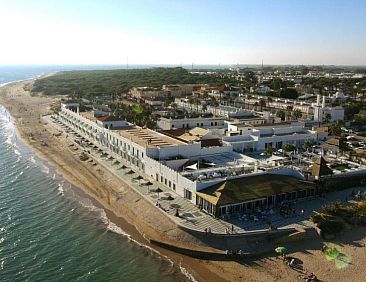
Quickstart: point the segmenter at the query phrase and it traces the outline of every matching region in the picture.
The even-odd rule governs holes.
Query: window
[[[163,183],[163,176],[160,177],[160,182]]]
[[[217,126],[217,122],[215,122],[215,126]]]
[[[186,189],[184,189],[184,198],[191,200],[192,198],[192,192]]]
[[[169,181],[169,185],[168,185],[170,189],[171,185],[171,181]]]
[[[211,122],[211,126],[213,126],[213,122]]]
[[[172,125],[172,129],[173,128],[176,126]]]
[[[199,123],[197,123],[197,128],[199,125]]]
[[[165,178],[164,184],[167,185],[167,179]]]
[[[174,192],[176,189],[176,185],[177,184],[173,183],[173,188]]]
[[[201,123],[201,126],[203,126],[203,123]]]

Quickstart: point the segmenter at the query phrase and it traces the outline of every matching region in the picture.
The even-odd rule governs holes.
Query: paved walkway
[[[324,204],[337,200],[345,200],[350,194],[353,189],[349,189],[328,194],[325,198],[316,198],[299,202],[296,205],[297,214],[286,218],[280,215],[278,209],[274,209],[274,214],[270,215],[266,220],[259,221],[245,220],[239,219],[239,215],[232,215],[224,220],[217,219],[200,210],[196,205],[178,195],[173,191],[157,182],[142,172],[136,167],[128,163],[121,157],[95,141],[90,139],[81,133],[73,133],[74,141],[79,138],[76,136],[81,136],[90,142],[91,146],[84,141],[81,146],[86,150],[90,152],[91,157],[119,178],[176,223],[187,228],[197,230],[202,232],[206,229],[210,228],[212,233],[226,234],[226,229],[230,229],[234,226],[235,233],[240,233],[248,231],[268,230],[268,221],[271,221],[273,227],[284,229],[289,228],[302,228],[311,226],[309,221],[309,217],[312,211],[320,209]],[[65,131],[69,128],[60,122],[54,121],[48,117],[44,117],[47,121],[60,131]],[[143,185],[149,181],[153,184],[149,186]],[[163,191],[159,193],[155,192],[158,187]],[[179,211],[179,217],[175,216],[177,208]],[[304,216],[300,213],[301,209],[305,211]],[[366,187],[356,189],[366,191]],[[158,201],[160,203],[160,207],[155,206]],[[170,195],[173,199],[171,200],[167,199]],[[138,175],[143,178],[138,180]]]
[[[155,206],[159,198],[160,208],[156,207],[167,216],[171,218],[174,222],[187,228],[197,230],[203,232],[207,228],[211,228],[212,233],[225,233],[225,229],[232,225],[224,221],[219,220],[202,211],[200,211],[196,205],[178,195],[173,191],[157,182],[142,172],[136,167],[127,162],[121,157],[100,144],[81,133],[74,133],[68,132],[69,136],[74,136],[74,140],[82,143],[81,147],[90,152],[90,156],[119,178]],[[60,122],[54,121],[48,117],[44,117],[48,122],[57,129],[64,132],[70,129],[75,132],[75,130]],[[88,145],[76,136],[80,136],[89,141],[93,145]],[[149,187],[143,184],[149,181],[153,184]],[[154,192],[158,187],[163,191],[159,193]],[[179,211],[179,217],[175,216],[177,208]],[[168,195],[172,196],[173,200],[167,200]],[[137,180],[140,175],[143,179]],[[130,170],[134,172],[129,174]],[[120,162],[117,165],[116,161]]]

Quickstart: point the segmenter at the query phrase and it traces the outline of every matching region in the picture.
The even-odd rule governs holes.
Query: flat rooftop
[[[95,122],[98,120],[96,119],[98,118],[94,117],[94,113],[90,111],[86,112],[80,112],[80,115],[85,118],[91,120],[89,121]]]
[[[294,126],[298,126],[302,125],[301,123],[285,122],[280,122],[282,123],[278,123],[268,124],[269,123],[263,124],[257,124],[251,125],[249,126],[256,128],[254,127],[269,128],[286,127]]]
[[[114,130],[114,132],[119,134],[119,135],[136,143],[141,146],[156,147],[160,147],[178,145],[186,144],[181,141],[159,133],[150,129],[137,127],[132,127],[128,129],[118,130]]]
[[[160,147],[185,144],[186,143],[181,141],[159,133],[150,129],[137,127],[133,126],[129,126],[122,129],[117,129],[113,130],[113,133],[116,133],[125,138],[131,140],[141,146],[156,147]],[[81,112],[80,115],[96,123],[97,119],[92,112]]]

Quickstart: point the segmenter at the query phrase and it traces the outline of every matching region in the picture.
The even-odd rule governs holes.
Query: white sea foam
[[[33,163],[35,164],[36,162],[34,158],[34,156],[31,156],[29,160]]]
[[[115,233],[121,235],[122,235],[129,238],[129,240],[131,236],[120,228],[120,227],[113,223],[114,222],[109,221],[108,225],[107,226],[107,230],[113,233]]]
[[[49,174],[50,170],[48,166],[44,165],[43,165],[41,169],[42,172],[46,174]]]
[[[187,269],[181,266],[181,264],[179,264],[179,267],[182,274],[190,280],[188,281],[196,282],[197,282],[197,281]]]
[[[62,185],[60,184],[58,184],[58,189],[57,187],[58,193],[59,195],[64,196],[64,189]]]

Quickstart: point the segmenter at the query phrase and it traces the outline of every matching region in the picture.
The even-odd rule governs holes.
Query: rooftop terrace
[[[137,127],[132,127],[125,130],[117,130],[118,134],[125,138],[129,139],[141,146],[156,147],[160,147],[177,145],[181,145],[186,143],[170,137],[159,133],[149,129]]]

